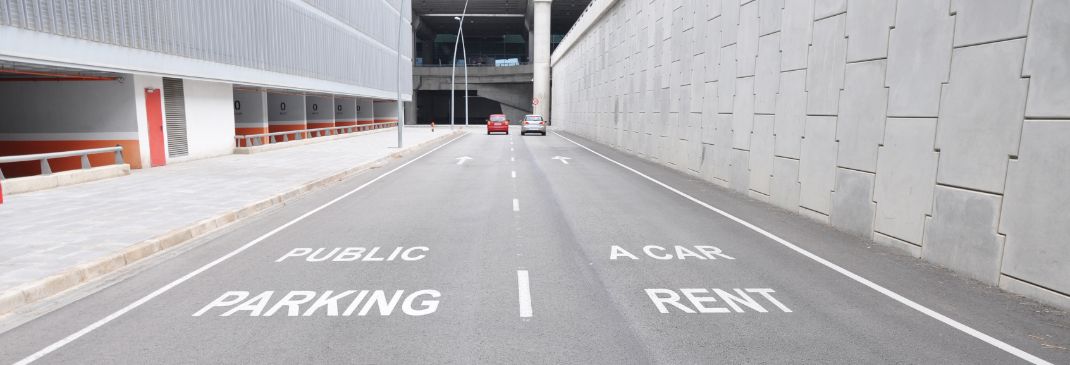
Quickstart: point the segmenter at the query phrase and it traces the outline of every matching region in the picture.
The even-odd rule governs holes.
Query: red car
[[[504,114],[492,114],[487,121],[487,133],[488,135],[494,132],[504,132],[505,134],[509,134],[509,121]]]

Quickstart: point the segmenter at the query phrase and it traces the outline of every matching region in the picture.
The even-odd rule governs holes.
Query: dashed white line
[[[164,293],[244,251],[258,244],[291,226],[336,203],[362,190],[376,182],[413,163],[434,152],[467,135],[467,133],[438,146],[431,150],[353,189],[314,209],[307,212],[264,234],[219,258],[175,280],[113,313],[50,345],[26,357],[15,363],[17,365],[29,364],[45,356],[99,328]]]
[[[616,161],[554,131],[558,136],[604,159],[644,178],[680,196],[744,226],[792,250],[817,262],[892,299],[913,309],[950,326],[962,332],[1031,363],[1052,365],[1051,363],[999,340],[928,308],[835,264],[759,227],[689,195],[622,163]]]
[[[511,162],[515,162],[515,157],[511,157],[510,160]]]
[[[516,171],[512,171],[511,173],[511,177],[514,178],[516,178],[517,174],[516,175]]]
[[[518,286],[519,314],[521,318],[528,318],[532,317],[533,313],[531,299],[528,270],[517,270]]]
[[[519,200],[517,199],[513,199],[513,210],[514,212],[518,212],[519,210]]]

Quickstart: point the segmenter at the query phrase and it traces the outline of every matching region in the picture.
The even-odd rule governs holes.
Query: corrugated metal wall
[[[309,5],[358,30],[362,36],[329,21],[290,0],[0,0],[0,25],[7,26],[196,59],[295,75],[384,90],[396,90],[395,53],[397,38],[397,7],[403,0],[303,0]],[[407,30],[402,48],[404,56],[411,56],[411,30]],[[405,0],[403,11],[411,13],[411,1]],[[403,85],[411,84],[411,75],[406,73]]]

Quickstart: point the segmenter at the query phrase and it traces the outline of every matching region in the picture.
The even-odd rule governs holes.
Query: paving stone
[[[1026,40],[1020,39],[954,49],[951,82],[943,87],[936,142],[936,146],[940,151],[939,168],[937,176],[938,183],[997,193],[1003,193],[1008,157],[1018,153],[1021,127],[1023,119],[1029,81],[1019,76]]]
[[[875,231],[917,245],[921,245],[925,216],[931,213],[938,155],[933,150],[936,128],[936,118],[888,118],[886,128],[883,147],[879,149],[874,198],[876,204]]]
[[[876,172],[877,150],[883,139],[888,90],[883,85],[886,67],[885,60],[875,60],[848,64],[846,70],[845,87],[841,94],[841,102],[837,133],[837,138],[839,142],[838,165],[861,171]]]
[[[954,20],[949,14],[949,0],[899,0],[897,9],[896,26],[891,32],[886,83],[890,89],[888,110],[889,116],[904,117],[937,117],[941,84],[948,80],[954,24]]]

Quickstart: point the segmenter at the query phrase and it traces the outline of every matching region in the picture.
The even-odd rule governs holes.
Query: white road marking
[[[519,200],[517,199],[513,199],[513,210],[514,212],[518,212],[519,210]]]
[[[517,174],[516,175],[516,171],[512,171],[511,173],[511,177],[514,178],[516,178]]]
[[[219,258],[181,277],[111,314],[54,343],[15,363],[15,365],[23,365],[31,363],[53,352],[79,338],[103,326],[164,293],[238,254],[252,247],[295,224],[332,205],[360,191],[378,181],[467,135],[465,133],[401,165],[314,209],[264,234]]]
[[[569,164],[568,160],[572,158],[560,156],[555,156],[551,159],[562,161],[561,162],[567,165]]]
[[[515,157],[512,157],[510,158],[511,162],[515,162]]]
[[[1051,363],[990,336],[915,302],[835,264],[757,226],[706,203],[626,165],[616,161],[554,131],[558,136],[608,161],[634,173],[682,197],[740,224],[778,243],[886,296],[930,317],[946,324],[962,332],[1031,363],[1051,365]]]
[[[465,163],[466,161],[474,159],[468,156],[463,156],[461,157],[455,158],[459,161],[457,161],[457,165],[461,165]]]
[[[514,148],[511,147],[510,150],[512,153],[514,150]]]
[[[528,270],[517,270],[518,284],[519,314],[521,318],[528,318],[532,317],[533,312],[532,308]]]

